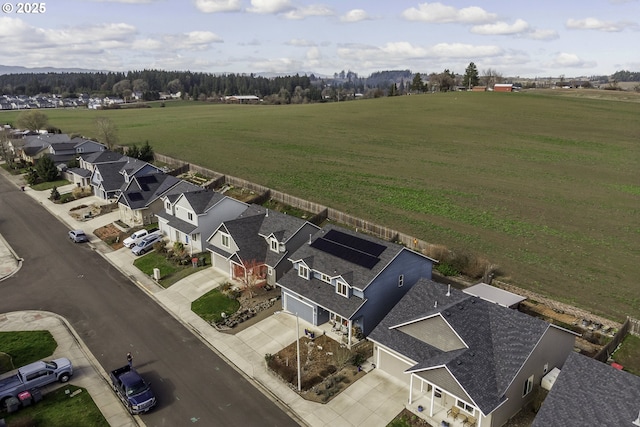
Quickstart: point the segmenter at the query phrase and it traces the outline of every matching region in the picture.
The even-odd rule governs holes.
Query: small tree
[[[126,152],[128,157],[136,158],[136,159],[140,158],[140,151],[136,144],[134,143],[128,148]]]
[[[35,169],[38,175],[43,181],[47,182],[56,180],[59,176],[59,172],[54,162],[51,157],[45,155],[37,160],[35,165]]]
[[[144,161],[149,162],[153,161],[154,157],[154,152],[152,148],[149,144],[148,140],[146,140],[144,145],[140,148],[139,155],[139,159]]]
[[[60,199],[61,196],[56,186],[54,186],[51,190],[50,198],[52,201],[56,201]]]
[[[259,263],[255,260],[243,262],[244,272],[243,277],[238,278],[241,283],[242,290],[248,292],[249,298],[253,298],[254,292],[264,284],[265,275],[264,272],[265,267],[264,264]]]
[[[94,122],[99,141],[106,145],[109,150],[112,150],[117,142],[117,128],[114,122],[110,118],[104,117],[97,117]]]
[[[463,85],[469,89],[470,89],[474,86],[478,85],[479,80],[478,71],[476,66],[472,61],[466,69],[463,79]]]

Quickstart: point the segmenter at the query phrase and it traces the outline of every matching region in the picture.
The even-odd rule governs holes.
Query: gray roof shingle
[[[606,426],[634,427],[634,423],[640,416],[640,377],[627,372],[618,370],[606,364],[577,353],[573,353],[569,356],[555,382],[537,414],[531,427],[563,427]]]

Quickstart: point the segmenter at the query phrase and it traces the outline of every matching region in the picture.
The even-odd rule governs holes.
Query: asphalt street
[[[18,255],[24,259],[22,267],[15,275],[0,283],[0,313],[21,310],[42,310],[54,312],[66,318],[106,371],[125,365],[127,351],[132,353],[135,365],[151,383],[159,402],[157,409],[142,417],[147,426],[180,426],[193,424],[207,426],[292,426],[297,424],[282,408],[217,355],[213,349],[204,343],[87,245],[72,243],[67,236],[68,229],[40,205],[0,175],[0,232]]]

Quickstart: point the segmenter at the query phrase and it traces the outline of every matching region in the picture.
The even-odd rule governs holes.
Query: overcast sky
[[[81,68],[116,71],[151,69],[200,71],[215,73],[313,73],[327,75],[350,70],[364,77],[375,71],[407,69],[427,74],[448,69],[461,75],[469,63],[474,62],[480,72],[491,68],[505,76],[538,77],[608,75],[620,70],[640,71],[640,0],[543,0],[531,1],[479,0],[430,2],[391,0],[58,0],[45,1],[43,13],[17,13],[19,2],[0,0],[0,65],[35,67]]]

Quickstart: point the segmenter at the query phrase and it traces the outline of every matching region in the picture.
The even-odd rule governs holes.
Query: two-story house
[[[162,197],[164,210],[156,214],[160,230],[168,237],[170,241],[183,243],[192,253],[199,253],[205,250],[206,240],[222,222],[235,218],[247,209],[247,204],[217,192],[202,189],[198,191],[169,195]]]
[[[293,266],[287,256],[305,243],[310,234],[315,234],[319,228],[305,220],[256,205],[251,205],[240,215],[236,218],[223,223],[219,226],[208,240],[208,249],[212,254],[212,265],[216,268],[221,270],[232,279],[242,279],[248,274],[247,269],[252,269],[255,273],[256,268],[263,272],[266,283],[275,286],[277,280]]]
[[[133,176],[129,182],[122,190],[117,200],[119,206],[120,220],[131,227],[149,224],[157,221],[156,215],[164,210],[164,204],[162,197],[173,195],[178,195],[188,192],[200,191],[203,189],[196,185],[167,174],[161,173],[151,173],[153,174],[138,176]]]
[[[104,200],[117,200],[122,190],[126,188],[134,177],[160,173],[164,173],[160,168],[143,161],[125,156],[115,162],[95,164],[90,183],[93,189],[93,194]]]
[[[429,280],[420,280],[383,319],[368,337],[374,344],[374,361],[378,368],[407,383],[408,407],[433,425],[448,425],[454,427],[500,427],[532,401],[543,376],[554,368],[562,366],[574,347],[575,337],[574,333],[523,313]]]
[[[437,261],[397,244],[329,224],[309,237],[307,242],[288,257],[294,267],[276,283],[281,287],[283,309],[297,315],[315,326],[340,332],[349,346],[357,338],[366,337],[387,313],[420,278],[431,278],[433,266]]]

